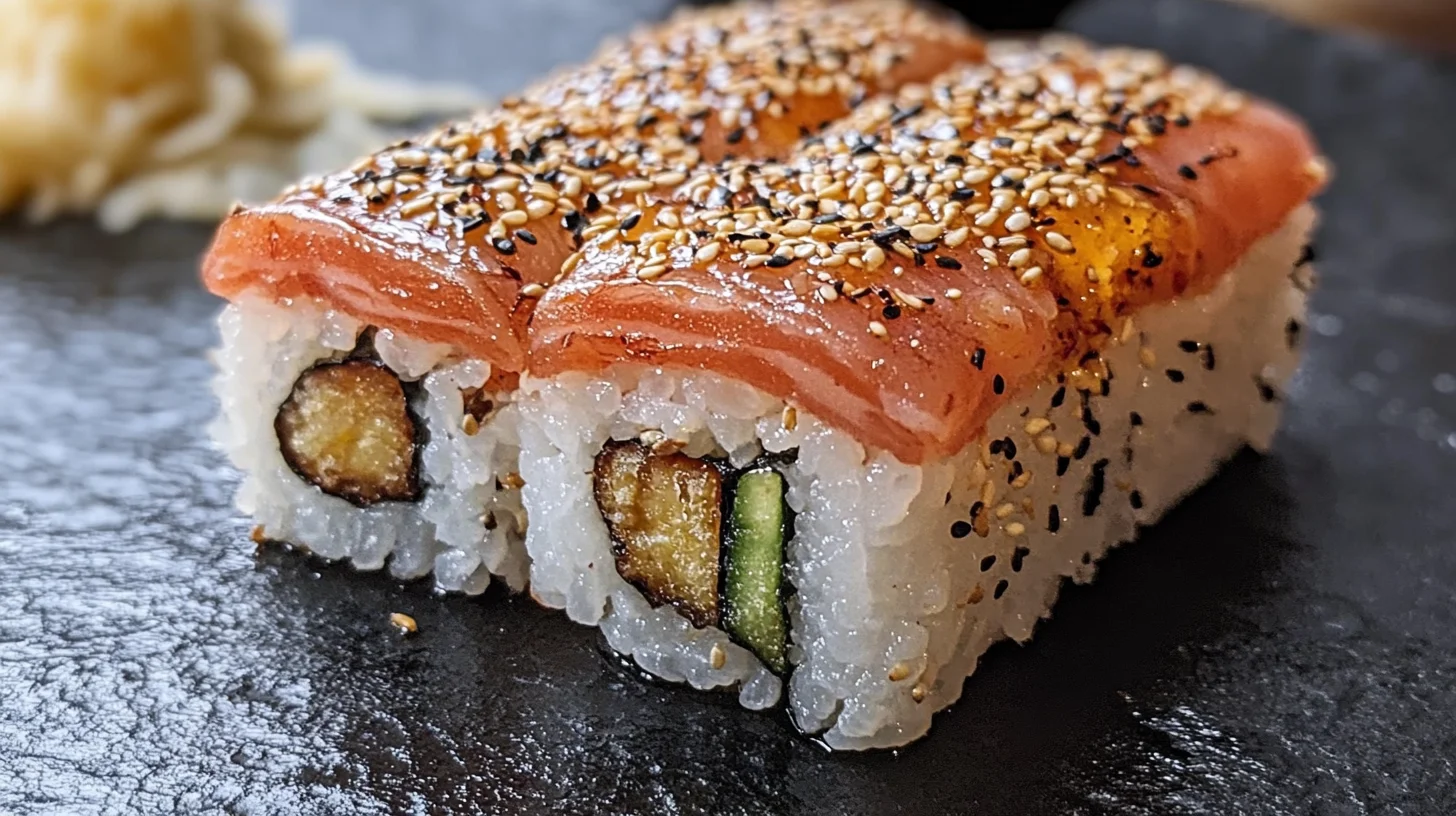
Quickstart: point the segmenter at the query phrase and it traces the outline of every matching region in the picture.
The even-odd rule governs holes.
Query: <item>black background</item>
[[[1243,456],[1139,542],[1110,556],[1096,585],[1069,589],[1030,647],[996,647],[928,739],[898,754],[829,756],[769,715],[739,711],[733,698],[643,682],[602,650],[596,633],[502,594],[457,599],[271,550],[253,557],[247,522],[229,508],[236,477],[206,441],[211,318],[219,305],[194,282],[207,228],[159,223],[116,238],[76,221],[39,229],[0,225],[0,813],[746,813],[1344,814],[1451,813],[1456,794],[1456,312],[1455,66],[1372,42],[1307,33],[1239,8],[1191,0],[1091,0],[1068,12],[1064,25],[1099,39],[1155,46],[1217,71],[1306,115],[1338,169],[1320,235],[1322,286],[1314,300],[1306,365],[1293,386],[1283,432],[1271,457]],[[309,0],[296,10],[301,31],[344,38],[367,64],[506,91],[562,61],[581,58],[600,35],[663,12],[659,0],[491,2]],[[386,622],[396,609],[419,619],[420,635],[401,640]]]

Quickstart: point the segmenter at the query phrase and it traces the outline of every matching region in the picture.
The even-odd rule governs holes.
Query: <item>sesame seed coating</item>
[[[791,0],[774,4],[750,2],[680,13],[664,25],[635,32],[622,43],[608,46],[589,64],[564,70],[493,109],[392,146],[336,175],[299,184],[287,194],[351,216],[389,222],[396,231],[420,227],[458,252],[476,250],[512,255],[503,242],[527,225],[553,249],[568,240],[575,248],[615,230],[617,240],[633,242],[649,198],[667,196],[704,162],[740,156],[751,161],[787,155],[801,134],[847,114],[857,102],[907,82],[928,80],[956,60],[979,58],[982,45],[963,26],[907,2]]]
[[[603,238],[585,249],[590,271],[547,296],[533,329],[533,365],[542,376],[615,358],[710,368],[803,403],[828,422],[852,426],[863,441],[895,451],[906,462],[958,449],[996,407],[1051,371],[1075,369],[1085,354],[1111,342],[1139,308],[1208,287],[1252,241],[1271,231],[1315,189],[1301,169],[1311,145],[1289,118],[1228,89],[1216,79],[1142,50],[1094,47],[1059,36],[1039,41],[991,44],[985,64],[957,67],[929,83],[864,103],[851,115],[806,138],[792,155],[780,161],[727,160],[698,168],[670,200],[651,204],[681,224],[680,238],[650,251],[671,258],[672,270],[640,292],[614,285],[650,260],[643,246]],[[672,323],[673,345],[621,343],[629,318],[633,327]],[[1206,156],[1211,141],[1223,156],[1191,181],[1176,171],[1191,150]],[[826,373],[842,391],[833,406],[812,398],[806,371]],[[762,373],[732,354],[735,344],[753,345],[756,360],[785,359],[794,363]],[[1254,177],[1265,181],[1253,207],[1236,206]],[[716,245],[710,265],[693,260],[700,246]],[[968,348],[987,350],[981,366],[966,365]],[[1189,123],[1173,130],[1159,125],[1168,119]]]
[[[405,330],[489,361],[509,379],[526,366],[526,331],[538,300],[521,292],[525,285],[550,286],[588,260],[587,242],[633,244],[649,259],[644,268],[680,262],[668,253],[692,241],[691,226],[652,206],[686,182],[704,160],[786,157],[800,137],[846,115],[866,98],[930,79],[957,62],[979,60],[984,46],[964,25],[905,0],[756,0],[689,12],[607,46],[586,65],[566,69],[491,110],[390,146],[330,176],[301,181],[272,204],[239,210],[223,224],[203,274],[213,292],[231,299],[249,291],[279,298],[319,298],[372,324]],[[808,256],[810,243],[762,255],[762,269],[775,271]],[[696,263],[713,262],[712,240],[695,243]]]

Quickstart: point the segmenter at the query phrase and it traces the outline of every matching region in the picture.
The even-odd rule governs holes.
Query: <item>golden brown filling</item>
[[[371,360],[353,360],[316,366],[300,376],[274,422],[283,458],[296,473],[325,492],[362,507],[385,501],[414,501],[421,495],[416,464],[416,422],[410,414],[403,385],[389,369]]]
[[[718,621],[719,554],[722,519],[722,474],[712,464],[680,454],[654,455],[648,447],[635,443],[609,443],[597,457],[594,483],[596,500],[612,536],[619,575],[640,589],[653,605],[672,604],[698,627],[714,626]]]

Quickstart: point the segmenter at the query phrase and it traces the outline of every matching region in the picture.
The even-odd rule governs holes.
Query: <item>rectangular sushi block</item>
[[[1148,51],[1097,47],[1066,37],[988,43],[937,13],[900,0],[784,0],[686,12],[476,117],[388,147],[331,176],[302,181],[272,204],[238,209],[223,225],[203,269],[208,288],[231,302],[222,315],[217,437],[245,476],[238,500],[265,536],[409,579],[432,573],[441,589],[481,592],[495,577],[590,626],[651,673],[702,688],[732,688],[749,709],[786,702],[798,725],[839,749],[899,746],[923,735],[994,641],[1029,638],[1065,579],[1089,580],[1101,555],[1156,519],[1243,445],[1265,446],[1277,422],[1279,393],[1294,367],[1308,275],[1300,265],[1326,170],[1306,132],[1288,113]]]
[[[534,597],[602,630],[611,645],[654,675],[702,688],[734,688],[746,708],[765,709],[785,698],[796,723],[838,749],[892,748],[924,735],[935,712],[953,703],[987,647],[1004,638],[1026,641],[1051,606],[1064,580],[1089,581],[1102,554],[1157,519],[1243,445],[1264,449],[1276,428],[1281,391],[1299,359],[1292,327],[1303,323],[1307,270],[1297,269],[1315,216],[1307,205],[1254,247],[1209,292],[1148,308],[1127,320],[1103,352],[1018,394],[989,420],[982,435],[955,455],[911,467],[763,391],[716,374],[618,364],[603,376],[572,374],[524,383],[520,429]],[[600,500],[615,484],[610,461],[625,452],[679,475],[652,518],[625,524],[622,510]],[[669,576],[622,569],[635,550],[653,547],[646,555],[698,566]],[[744,550],[732,519],[744,512],[771,543]],[[745,598],[763,624],[745,627],[733,615]],[[693,530],[680,536],[693,552],[672,550],[675,525]],[[772,471],[768,495],[752,475]]]
[[[449,346],[417,340],[388,329],[376,330],[338,310],[307,300],[278,303],[259,297],[245,297],[227,306],[219,319],[221,346],[214,354],[219,373],[213,385],[223,411],[211,430],[215,439],[244,475],[236,503],[257,522],[255,537],[289,542],[327,560],[346,560],[362,570],[388,568],[397,578],[416,579],[433,571],[438,587],[450,591],[481,593],[495,575],[516,591],[524,587],[528,568],[523,543],[525,517],[519,490],[517,416],[513,391],[491,390],[489,363],[453,356]]]

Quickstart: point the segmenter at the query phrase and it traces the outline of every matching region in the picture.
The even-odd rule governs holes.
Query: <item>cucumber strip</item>
[[[783,599],[783,570],[787,532],[784,477],[776,471],[768,468],[744,473],[737,479],[724,545],[723,588],[721,595],[722,627],[736,641],[751,651],[771,670],[781,675],[788,672],[787,648],[788,622]]]

